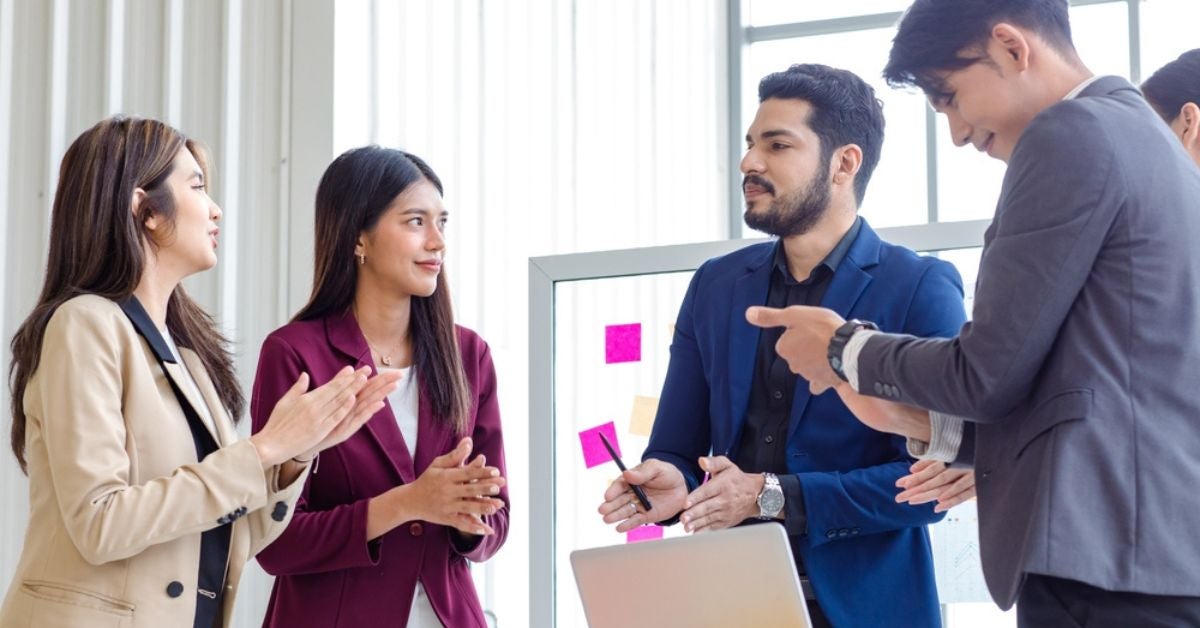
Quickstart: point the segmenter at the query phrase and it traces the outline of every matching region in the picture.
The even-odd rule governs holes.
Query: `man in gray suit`
[[[950,341],[883,334],[819,308],[751,309],[746,316],[757,325],[788,327],[776,348],[816,392],[834,386],[860,418],[873,426],[907,435],[925,455],[975,464],[979,502],[981,553],[989,589],[1001,608],[1018,601],[1021,626],[1196,626],[1200,624],[1200,402],[1195,383],[1200,362],[1200,172],[1134,87],[1120,77],[1092,77],[1071,44],[1067,0],[917,0],[901,21],[885,74],[893,85],[917,85],[946,118],[956,145],[971,145],[1009,164],[996,212],[985,236],[972,320]]]

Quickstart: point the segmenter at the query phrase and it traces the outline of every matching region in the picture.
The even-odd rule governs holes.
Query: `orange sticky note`
[[[655,397],[635,396],[631,416],[629,430],[631,434],[646,436],[650,435],[657,412],[659,399]]]

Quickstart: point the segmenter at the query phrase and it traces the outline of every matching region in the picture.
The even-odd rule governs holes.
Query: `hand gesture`
[[[469,438],[463,438],[455,449],[434,459],[426,470],[413,482],[407,485],[411,499],[411,508],[414,518],[452,527],[469,534],[484,535],[494,534],[494,530],[481,520],[481,516],[493,514],[505,505],[503,501],[494,497],[507,482],[497,468],[486,466],[483,457],[479,456],[469,465],[464,464],[471,451],[473,441]]]
[[[598,509],[606,524],[617,523],[617,532],[626,532],[646,524],[656,523],[673,517],[683,509],[688,487],[682,474],[674,465],[655,459],[650,459],[627,470],[609,486],[604,495],[605,500]],[[651,510],[646,512],[631,490],[631,485],[641,486],[652,506]]]
[[[820,394],[842,381],[828,364],[828,347],[837,329],[845,322],[839,314],[825,308],[802,306],[793,306],[782,309],[754,306],[747,309],[746,318],[751,324],[763,328],[785,327],[785,330],[776,344],[775,351],[787,361],[790,370],[807,380],[812,394]]]
[[[944,512],[976,496],[974,469],[962,469],[948,468],[941,462],[930,460],[919,460],[910,467],[911,474],[897,480],[896,485],[904,490],[896,496],[896,502],[901,503],[906,502],[914,505],[927,503],[936,500],[935,512]]]
[[[276,404],[265,426],[250,438],[265,468],[274,466],[313,449],[327,437],[354,410],[356,395],[366,384],[370,370],[367,366],[356,371],[348,365],[327,383],[308,392],[309,374],[304,373]]]
[[[356,432],[384,406],[384,400],[395,388],[402,375],[400,371],[385,371],[371,377],[363,387],[358,391],[353,408],[327,435],[324,439],[302,456],[305,460],[312,458],[319,452],[342,443]]]
[[[700,467],[709,473],[709,480],[687,496],[685,507],[681,520],[688,532],[703,532],[731,527],[760,514],[757,499],[762,490],[765,480],[763,474],[746,474],[725,456],[703,457],[699,461]]]

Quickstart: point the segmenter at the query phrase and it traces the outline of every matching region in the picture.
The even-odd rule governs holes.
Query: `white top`
[[[187,389],[184,394],[192,393],[193,397],[201,401],[200,406],[195,409],[207,428],[214,434],[216,433],[214,418],[207,404],[186,364],[182,359],[178,348],[173,338],[167,330],[159,330],[173,356],[185,375],[185,385]]]
[[[388,396],[388,401],[397,422],[410,455],[415,459],[418,438],[419,388],[416,384],[415,372],[412,367],[401,368],[379,367],[378,372],[399,372],[401,377],[396,388]]]
[[[419,433],[418,425],[419,409],[419,387],[416,382],[415,372],[412,367],[401,368],[379,367],[380,372],[400,372],[402,376],[395,390],[388,395],[388,401],[411,457],[415,458]],[[406,628],[439,628],[443,627],[429,601],[422,583],[418,580],[408,622]]]

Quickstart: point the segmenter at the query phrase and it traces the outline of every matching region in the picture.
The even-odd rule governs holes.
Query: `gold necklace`
[[[381,363],[385,366],[390,367],[392,364],[392,359],[390,353],[386,355],[381,351],[378,348],[366,335],[364,331],[363,333],[364,339],[368,342],[369,348],[379,355]]]
[[[373,343],[362,328],[361,323],[360,324],[360,330],[370,349],[380,356],[380,361],[384,366],[391,367],[392,365],[392,359],[391,354],[403,343],[403,339],[394,347],[392,352],[386,355]],[[353,313],[356,319],[358,319],[356,310]]]

